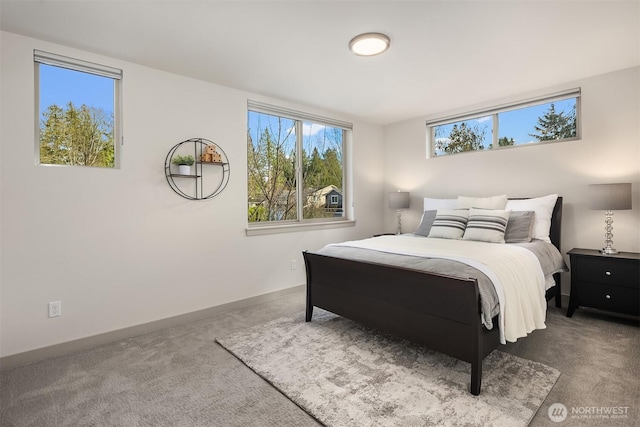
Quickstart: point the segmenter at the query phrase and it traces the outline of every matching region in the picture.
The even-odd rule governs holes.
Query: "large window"
[[[434,121],[427,122],[428,136],[428,147],[430,156],[440,156],[465,152],[497,149],[557,141],[578,139],[580,132],[579,107],[580,91],[578,89],[531,100],[505,105],[498,107]]]
[[[36,50],[34,54],[36,86],[36,160],[38,164],[84,166],[112,168],[119,166],[119,143],[120,136],[119,102],[121,70],[88,62]]]
[[[248,157],[248,224],[269,223],[334,221],[346,219],[344,206],[347,199],[345,180],[345,143],[352,124],[249,101],[248,108],[247,153]]]

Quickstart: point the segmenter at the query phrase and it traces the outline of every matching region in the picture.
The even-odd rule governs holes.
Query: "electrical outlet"
[[[48,302],[48,316],[49,318],[62,316],[61,315],[61,301],[56,301],[52,302]]]
[[[296,270],[297,266],[297,262],[294,258],[294,260],[291,260],[291,270]]]

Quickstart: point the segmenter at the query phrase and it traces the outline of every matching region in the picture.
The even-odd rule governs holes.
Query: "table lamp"
[[[395,192],[389,192],[389,208],[396,209],[397,213],[397,230],[396,234],[401,234],[401,210],[409,208],[410,204],[410,196],[409,192],[404,192],[399,191]]]
[[[595,184],[589,185],[590,210],[605,210],[605,247],[599,251],[604,254],[615,254],[619,252],[612,247],[613,228],[612,223],[613,210],[628,210],[632,208],[631,183],[615,183],[611,184]]]

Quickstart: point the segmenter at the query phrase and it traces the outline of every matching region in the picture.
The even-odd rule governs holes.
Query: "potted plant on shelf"
[[[173,164],[178,165],[179,173],[181,175],[191,175],[191,167],[194,163],[194,157],[190,155],[180,156],[182,155],[177,155],[173,157],[172,162]]]

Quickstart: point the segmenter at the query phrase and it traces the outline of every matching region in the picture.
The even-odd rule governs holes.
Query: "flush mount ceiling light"
[[[386,51],[390,45],[390,38],[384,34],[378,33],[364,33],[366,34],[361,34],[353,38],[349,43],[349,49],[356,54],[362,56],[372,56],[380,54]]]

